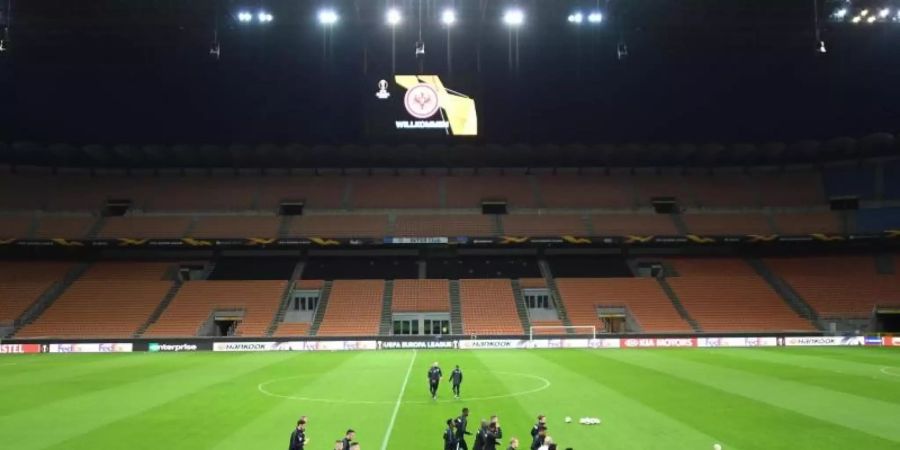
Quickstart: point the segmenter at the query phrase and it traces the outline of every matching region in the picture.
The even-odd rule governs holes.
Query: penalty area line
[[[387,450],[389,441],[402,401],[417,355],[417,351],[413,349],[413,357],[412,357],[402,386],[398,397],[389,423],[386,432],[383,442],[381,446],[381,450]]]

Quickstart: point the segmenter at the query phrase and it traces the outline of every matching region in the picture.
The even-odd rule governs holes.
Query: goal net
[[[529,340],[534,340],[535,336],[548,335],[568,335],[589,336],[593,339],[596,339],[596,326],[529,326]]]

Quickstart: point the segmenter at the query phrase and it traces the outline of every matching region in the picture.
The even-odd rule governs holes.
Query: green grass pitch
[[[300,415],[309,415],[309,450],[330,450],[346,428],[353,427],[364,450],[439,450],[444,421],[469,406],[473,430],[479,418],[499,414],[505,437],[519,436],[529,446],[528,431],[538,413],[548,414],[550,435],[562,446],[582,450],[611,449],[710,449],[718,442],[726,449],[900,449],[900,351],[886,348],[775,348],[747,349],[398,351],[313,353],[280,353],[82,354],[5,356],[0,359],[0,448],[14,450],[53,449],[233,449],[237,450],[286,449],[291,430]],[[431,362],[440,361],[446,376],[456,363],[465,371],[462,400],[453,399],[445,378],[437,403],[427,393],[426,371]],[[578,425],[578,417],[600,417],[602,424],[595,426]],[[572,416],[574,423],[564,424],[564,416]]]

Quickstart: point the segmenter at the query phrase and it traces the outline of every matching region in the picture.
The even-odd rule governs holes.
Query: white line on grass
[[[900,377],[900,373],[896,373],[892,371],[897,369],[891,367],[885,366],[880,369],[880,372],[884,374],[896,377]]]
[[[417,350],[414,350],[405,378],[398,397],[389,423],[386,432],[381,448],[381,450],[387,450],[388,444],[402,401],[412,370],[417,354]]]

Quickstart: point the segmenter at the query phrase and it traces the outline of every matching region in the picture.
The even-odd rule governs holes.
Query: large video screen
[[[478,119],[475,99],[444,84],[438,75],[397,75],[373,80],[371,91],[367,94],[368,98],[367,128],[368,134],[377,136],[424,137],[433,138],[445,136],[478,136]]]

